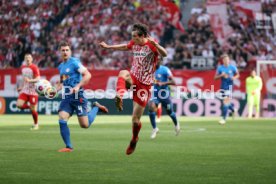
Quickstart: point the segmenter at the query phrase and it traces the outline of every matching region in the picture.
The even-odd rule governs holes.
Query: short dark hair
[[[63,41],[60,43],[58,48],[61,49],[59,48],[64,47],[68,46],[70,49],[70,44],[68,42],[64,41]]]
[[[148,28],[145,24],[139,23],[137,23],[133,25],[132,31],[137,31],[138,32],[138,36],[145,36],[145,38],[148,34]]]

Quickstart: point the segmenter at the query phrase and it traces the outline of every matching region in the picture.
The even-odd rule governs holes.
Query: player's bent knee
[[[140,118],[136,116],[133,116],[132,119],[132,123],[135,124],[135,123],[139,124],[140,120]]]
[[[174,112],[170,109],[165,111],[168,113],[166,114],[170,115]]]
[[[149,106],[149,112],[155,112],[157,108],[155,104],[154,103],[150,103]]]
[[[19,109],[20,108],[22,107],[24,103],[20,102],[17,102],[16,105]]]
[[[37,107],[35,106],[30,106],[31,111],[36,111],[37,109]]]
[[[21,109],[22,107],[22,105],[20,104],[16,104],[17,107]]]
[[[226,104],[230,103],[230,99],[228,97],[224,99],[223,102],[225,104]]]
[[[140,122],[141,121],[134,121],[132,122],[134,126],[138,126]]]
[[[59,116],[59,120],[68,121],[68,118],[67,118],[63,116]]]
[[[68,113],[68,115],[60,112],[59,115],[59,120],[61,120],[68,121],[68,120],[70,116]]]

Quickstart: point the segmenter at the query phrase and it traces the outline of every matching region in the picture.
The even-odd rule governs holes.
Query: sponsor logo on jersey
[[[133,52],[133,55],[134,57],[141,56],[145,57],[147,54],[148,53],[142,52]]]

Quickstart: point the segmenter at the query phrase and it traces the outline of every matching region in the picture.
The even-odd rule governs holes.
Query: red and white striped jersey
[[[132,66],[130,72],[138,81],[146,85],[152,85],[154,81],[154,73],[156,69],[157,60],[158,54],[158,52],[156,48],[153,44],[148,41],[143,45],[138,45],[133,42],[135,41],[130,41],[127,46],[128,49],[132,51],[133,57]]]
[[[37,66],[33,64],[32,64],[28,66],[27,65],[23,65],[22,64],[21,71],[23,78],[26,77],[30,78],[28,79],[33,79],[39,76],[40,76],[40,74],[39,70]],[[24,81],[23,87],[21,91],[21,93],[24,93],[30,95],[37,95],[36,91],[35,90],[35,84],[33,83],[26,82]]]

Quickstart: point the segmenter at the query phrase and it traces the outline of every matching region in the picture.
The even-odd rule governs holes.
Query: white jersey
[[[21,68],[21,71],[23,78],[26,77],[30,78],[28,79],[33,79],[39,76],[40,76],[40,74],[39,70],[37,66],[33,64],[32,64],[28,66],[27,65],[23,65]],[[28,95],[38,95],[35,90],[35,84],[33,83],[26,82],[24,81],[23,87],[20,93],[24,93]]]

